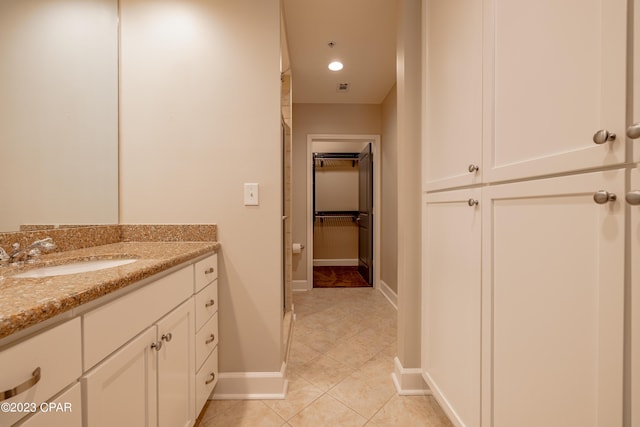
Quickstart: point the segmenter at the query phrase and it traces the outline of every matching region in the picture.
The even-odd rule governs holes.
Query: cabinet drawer
[[[212,318],[209,319],[196,336],[196,369],[197,371],[218,343],[218,313],[215,313]]]
[[[0,391],[10,390],[15,388],[24,390],[13,397],[6,399],[3,403],[29,402],[37,405],[48,400],[54,395],[79,378],[82,372],[81,365],[81,338],[80,319],[76,318],[8,348],[0,353],[0,367],[3,367],[0,376]],[[12,412],[0,411],[0,425],[11,425],[24,416],[26,412]],[[39,380],[29,387],[29,380],[35,381],[38,376],[35,371],[39,368]]]
[[[194,292],[197,293],[198,292],[218,277],[217,254],[215,254],[202,260],[195,264],[195,288]]]
[[[216,281],[207,286],[197,294],[195,299],[196,303],[196,331],[199,331],[205,323],[217,310],[218,304],[217,291],[218,285]]]
[[[191,267],[187,267],[160,279],[131,293],[83,315],[84,319],[83,341],[85,358],[84,363],[84,371],[89,369],[174,308],[192,295],[193,283],[192,271]]]
[[[41,407],[45,410],[39,412],[22,423],[17,425],[21,427],[82,427],[81,388],[79,382],[75,385],[57,398],[53,400],[48,405]]]
[[[196,376],[196,414],[199,414],[213,390],[218,380],[218,350],[216,347],[213,352],[205,362],[204,364],[198,372]]]

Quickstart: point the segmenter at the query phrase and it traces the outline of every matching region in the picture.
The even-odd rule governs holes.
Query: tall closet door
[[[426,56],[427,62],[424,74],[426,83],[425,138],[428,142],[425,146],[425,190],[457,187],[481,182],[482,163],[482,0],[426,0],[425,5]]]
[[[483,181],[493,182],[597,167],[622,163],[625,159],[625,108],[627,0],[487,0],[485,4],[484,141]]]
[[[478,203],[481,197],[480,188],[431,194],[427,195],[425,210],[425,236],[423,298],[423,317],[422,366],[423,374],[434,394],[448,415],[460,425],[471,427],[480,425],[480,390],[481,285],[481,211]]]
[[[630,227],[631,253],[629,258],[631,267],[631,286],[630,299],[631,317],[630,321],[631,327],[631,352],[630,356],[631,364],[631,427],[640,427],[640,326],[640,283],[640,243],[640,200],[640,169],[636,168],[631,171],[630,190],[633,193],[626,195],[630,203]]]
[[[483,189],[483,344],[483,427],[519,427],[605,427],[622,425],[623,389],[624,259],[625,237],[624,169],[495,186]],[[594,193],[600,191],[597,198],[602,204],[594,202]]]

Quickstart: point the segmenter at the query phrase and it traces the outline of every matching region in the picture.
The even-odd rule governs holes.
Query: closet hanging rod
[[[313,155],[314,159],[333,160],[358,160],[359,153],[314,153]]]

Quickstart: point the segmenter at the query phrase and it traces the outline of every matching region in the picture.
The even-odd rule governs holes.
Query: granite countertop
[[[44,255],[37,263],[18,267],[0,267],[0,339],[44,321],[74,308],[202,255],[214,252],[221,248],[218,242],[120,242]],[[63,264],[81,260],[104,259],[135,258],[139,260],[130,264],[89,272],[39,278],[13,278],[12,275],[40,267]]]

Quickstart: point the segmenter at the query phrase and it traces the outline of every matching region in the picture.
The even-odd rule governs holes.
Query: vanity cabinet
[[[157,342],[157,332],[155,326],[146,330],[112,355],[108,359],[86,374],[82,379],[84,398],[85,419],[87,426],[103,426],[107,427],[120,425],[153,426],[157,425],[157,358],[156,351],[150,346]]]
[[[18,394],[1,402],[9,405],[9,411],[0,410],[0,425],[11,425],[20,419],[40,409],[40,404],[46,402],[72,384],[76,383],[82,373],[81,354],[81,319],[76,318],[20,342],[0,351],[0,365],[2,372],[0,379],[0,391],[14,390]],[[76,401],[70,411],[55,417],[63,425],[73,425],[74,416],[82,411],[82,405]],[[24,404],[30,405],[25,411]],[[41,414],[46,418],[51,414]]]
[[[195,282],[197,294],[195,296],[196,342],[195,372],[196,380],[196,414],[199,414],[212,392],[218,380],[218,293],[217,272],[217,254],[198,262],[195,267],[196,278]]]
[[[85,336],[104,336],[109,340],[111,349],[100,342],[93,348],[89,348],[95,340],[87,339],[85,354],[90,354],[88,364],[101,359],[103,354],[110,355],[87,373],[82,380],[85,387],[87,425],[154,425],[171,427],[192,425],[216,385],[218,332],[217,325],[217,255],[212,255],[186,268],[179,270],[111,303],[85,314]],[[118,331],[108,331],[103,335],[101,329],[112,329],[114,316],[126,321],[115,320]],[[135,339],[116,351],[120,344],[136,335]],[[125,411],[114,411],[114,402]],[[142,333],[137,330],[146,327]]]
[[[193,323],[194,319],[193,300],[190,298],[174,310],[84,376],[87,425],[92,426],[135,425],[186,426],[192,425],[194,421],[193,352]]]
[[[193,425],[197,415],[194,411],[195,400],[194,377],[194,345],[195,339],[193,298],[191,298],[157,323],[157,333],[156,350],[158,361],[158,426],[163,427],[181,427]],[[158,343],[163,343],[160,348]]]
[[[21,427],[82,427],[82,411],[81,386],[78,381],[72,387],[48,403],[45,410],[16,424]]]
[[[0,389],[7,398],[2,402],[16,405],[16,411],[0,411],[0,425],[87,427],[125,425],[171,427],[192,426],[217,383],[218,365],[218,332],[217,255],[213,254],[155,279],[151,277],[107,296],[65,314],[71,320],[51,326],[23,339],[17,339],[0,350],[0,367],[5,367],[0,378]],[[27,403],[34,409],[23,410]]]

